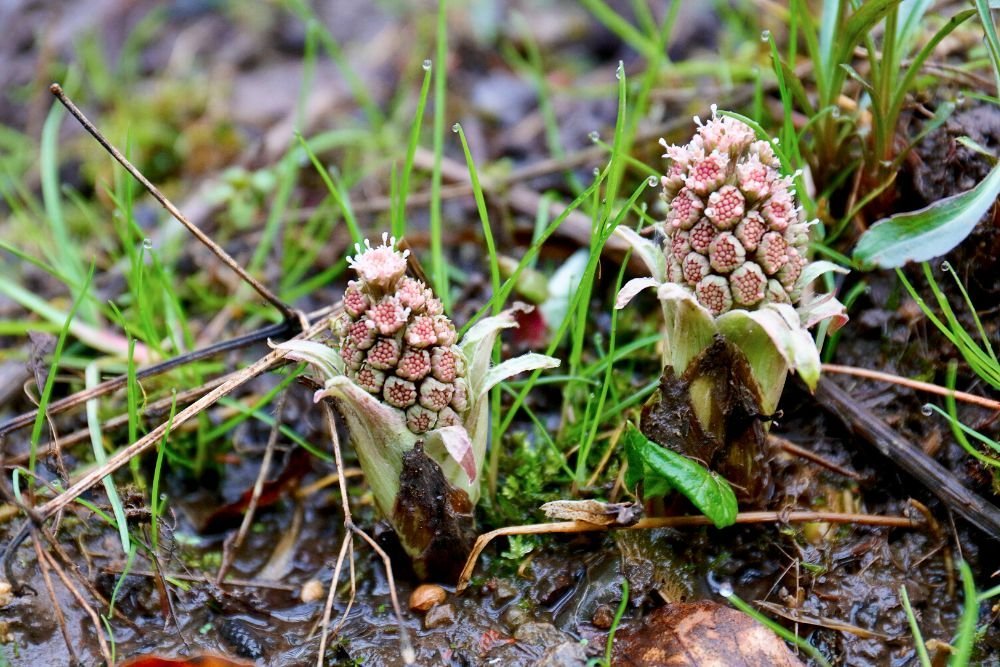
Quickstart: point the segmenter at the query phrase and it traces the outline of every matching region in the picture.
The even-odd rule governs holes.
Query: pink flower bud
[[[730,275],[729,281],[732,295],[735,302],[742,306],[753,306],[763,300],[766,283],[766,278],[762,270],[756,263],[747,261]]]
[[[413,382],[394,376],[385,380],[383,391],[383,396],[386,403],[398,408],[404,409],[414,404],[417,399],[417,391]]]
[[[695,293],[698,301],[716,316],[730,309],[733,301],[728,282],[723,276],[711,275],[704,278],[695,286]]]
[[[427,350],[418,348],[408,347],[403,353],[396,370],[397,375],[408,380],[416,381],[422,379],[428,375],[431,369],[430,362],[430,356]]]

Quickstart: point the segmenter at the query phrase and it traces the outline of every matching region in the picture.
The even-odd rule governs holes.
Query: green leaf
[[[867,267],[896,268],[912,261],[926,261],[948,252],[964,240],[994,203],[1000,193],[1000,164],[992,169],[985,179],[972,189],[940,200],[920,210],[895,215],[877,222],[861,236],[854,252],[854,260]]]
[[[693,460],[676,453],[646,438],[635,425],[628,423],[623,438],[629,469],[626,482],[632,485],[641,479],[644,483],[646,496],[661,495],[670,489],[675,489],[685,496],[714,523],[717,528],[723,528],[733,524],[736,518],[738,507],[735,495],[727,481],[715,473],[708,470]]]

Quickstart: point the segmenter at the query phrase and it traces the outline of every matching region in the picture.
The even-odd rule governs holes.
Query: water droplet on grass
[[[771,31],[766,29],[761,32],[761,36],[760,37],[762,42],[766,42],[770,41],[771,37]]]
[[[732,596],[734,591],[731,583],[727,581],[724,581],[719,584],[718,591],[719,595],[723,597],[728,598]]]
[[[934,413],[933,407],[929,404],[924,404],[921,408],[921,413],[925,416],[930,416]]]
[[[595,130],[596,131],[591,131],[588,135],[589,138],[592,142],[597,143],[600,139],[600,134]]]
[[[655,176],[652,176],[648,177],[647,182],[650,187],[655,187],[659,182],[659,181],[658,177],[654,175]]]
[[[143,248],[147,250],[149,250],[153,248],[153,243],[152,239],[148,238],[144,238],[142,242]]]
[[[456,122],[457,123],[453,123],[452,130],[455,134],[459,132],[461,128],[460,124]]]
[[[431,70],[432,66],[432,60],[428,59],[425,59],[422,64],[422,68],[426,71],[427,71]]]
[[[616,79],[621,80],[624,75],[624,68],[623,61],[620,61],[616,70]]]

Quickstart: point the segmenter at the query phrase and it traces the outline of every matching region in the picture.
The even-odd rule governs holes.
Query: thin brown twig
[[[876,415],[855,400],[850,394],[828,378],[820,378],[816,391],[817,400],[822,407],[836,417],[855,434],[869,443],[883,455],[924,485],[950,508],[995,540],[1000,540],[1000,509],[978,494],[967,488],[957,479],[953,473],[899,434]]]
[[[1000,401],[956,390],[952,390],[938,385],[902,377],[897,375],[856,367],[824,363],[821,367],[823,372],[843,374],[886,382],[942,396],[951,396],[958,400],[990,409],[1000,411]]]
[[[242,544],[252,524],[260,497],[266,480],[269,473],[282,421],[282,416],[287,396],[287,390],[281,392],[275,410],[274,420],[257,477],[254,484],[249,502],[239,529],[231,541],[227,540],[223,550],[223,558],[214,582],[218,585],[222,581],[232,564],[236,552]]]
[[[385,569],[391,600],[396,617],[399,631],[400,651],[404,664],[408,665],[415,662],[415,653],[410,640],[409,633],[404,623],[396,589],[391,560],[386,552],[366,533],[354,524],[350,510],[340,444],[332,409],[327,400],[323,402],[326,419],[331,436],[331,441],[334,452],[336,468],[338,472],[344,514],[345,518],[344,525],[347,533],[356,535],[363,539],[381,559]],[[353,558],[352,560],[352,576],[353,574]],[[336,584],[332,581],[331,586]]]
[[[59,600],[57,599],[50,575],[48,561],[43,557],[39,540],[33,539],[33,543],[39,567],[45,587],[49,595],[52,605],[52,610],[62,635],[71,659],[71,664],[78,664],[79,660],[74,647],[74,642],[69,633],[68,627]]]
[[[704,515],[685,515],[681,516],[645,518],[630,526],[603,526],[581,521],[555,522],[506,527],[487,532],[478,537],[461,573],[456,589],[459,593],[467,587],[479,556],[485,547],[496,537],[514,535],[595,532],[611,530],[642,530],[668,527],[673,528],[713,525],[713,521]],[[921,525],[909,517],[816,511],[791,511],[785,512],[759,511],[738,513],[734,523],[741,524],[778,522],[782,523],[821,522],[896,527],[915,527]]]
[[[218,586],[232,586],[240,588],[256,588],[281,591],[293,593],[301,589],[300,585],[272,581],[254,580],[239,578],[228,578],[221,582]],[[182,573],[160,573],[151,570],[129,569],[127,574],[150,578],[162,577],[166,579],[173,579],[214,586],[216,585],[213,579],[207,576]],[[124,569],[106,566],[101,569],[109,574],[125,574]]]
[[[173,404],[182,405],[201,396],[236,375],[239,371],[212,379],[199,386],[149,403],[138,415],[145,417],[151,417],[160,416],[168,411]],[[60,452],[71,446],[88,440],[90,436],[88,428],[82,428],[59,438],[58,442],[50,441],[39,445],[36,452],[36,457],[41,459]],[[103,421],[101,427],[104,432],[128,425],[129,414],[120,414]],[[8,456],[5,460],[5,466],[14,466],[26,463],[30,457],[30,451],[18,455]]]
[[[219,342],[137,370],[135,376],[137,381],[163,373],[186,364],[269,339],[284,336],[290,329],[289,323],[285,322],[268,326],[241,336]],[[125,386],[129,377],[124,374],[109,379],[91,388],[52,402],[47,407],[48,411],[54,415],[76,407],[91,399],[108,394]],[[38,411],[31,411],[14,417],[0,424],[0,437],[34,423]],[[307,316],[311,323],[334,313],[341,307],[339,303],[310,312]]]
[[[60,509],[73,501],[81,494],[124,465],[134,457],[140,455],[182,424],[198,414],[246,382],[270,369],[288,354],[287,350],[275,349],[177,414],[170,423],[163,423],[134,443],[120,450],[108,459],[105,464],[91,470],[65,491],[39,508],[38,513],[42,519],[50,518]],[[296,338],[311,338],[328,326],[325,321],[320,321],[299,334]]]
[[[70,593],[91,619],[100,650],[109,666],[114,663],[111,653],[104,635],[104,630],[99,616],[91,604],[87,601],[73,584],[51,556],[44,549],[39,549],[42,558],[45,559]]]
[[[317,659],[317,667],[323,667],[329,631],[329,624],[331,619],[333,606],[336,596],[336,590],[343,563],[349,547],[353,542],[353,534],[345,531],[345,533],[333,571],[321,619],[315,624],[308,635],[312,638],[318,626],[322,628]]]
[[[333,484],[339,483],[341,475],[338,473],[331,473],[305,486],[300,487],[295,490],[293,494],[296,499],[303,499]],[[365,473],[359,468],[348,468],[344,470],[343,477],[348,478],[361,477]]]
[[[185,217],[183,213],[129,162],[122,153],[115,148],[67,96],[58,83],[52,83],[49,90],[113,158],[121,164],[164,208],[217,257],[263,298],[277,308],[288,321],[299,322],[304,330],[306,327],[301,315],[250,274],[231,256],[220,246]]]
[[[776,446],[789,454],[803,458],[843,476],[856,481],[861,481],[864,477],[856,472],[843,467],[808,449],[801,447],[782,437],[772,434],[768,434],[768,440]]]

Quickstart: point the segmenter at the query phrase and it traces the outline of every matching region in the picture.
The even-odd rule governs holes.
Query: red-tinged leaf
[[[514,316],[517,326],[512,335],[514,343],[528,349],[536,349],[544,347],[548,341],[548,332],[546,320],[540,309],[536,308],[529,310],[516,310]]]
[[[261,494],[257,503],[257,508],[264,508],[274,504],[290,490],[294,487],[310,468],[310,457],[304,449],[296,449],[292,453],[287,464],[277,477],[264,483]],[[248,508],[253,495],[253,486],[243,492],[238,500],[220,507],[212,512],[201,527],[201,532],[210,533],[222,531],[232,526],[240,521]]]
[[[165,657],[154,654],[138,656],[119,663],[118,667],[249,667],[254,664],[250,662],[233,660],[225,656],[208,654],[190,657]]]

